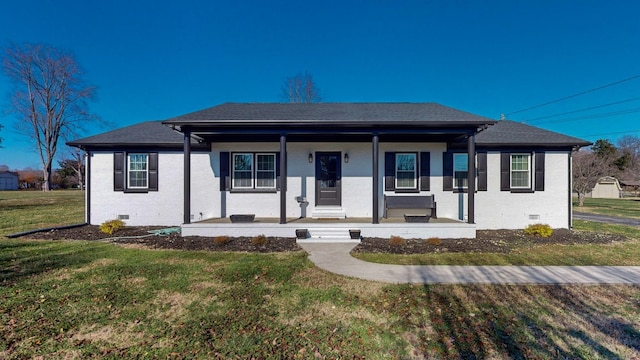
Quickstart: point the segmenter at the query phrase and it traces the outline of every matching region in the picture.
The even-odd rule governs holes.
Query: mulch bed
[[[572,231],[564,229],[557,229],[547,238],[526,235],[522,230],[478,230],[476,239],[441,239],[429,241],[422,239],[405,239],[404,244],[393,245],[389,238],[366,238],[352,251],[360,253],[388,253],[401,254],[455,252],[482,252],[507,253],[517,246],[527,245],[560,244],[568,245],[577,244],[604,244],[628,240],[624,236],[605,233]],[[162,227],[126,227],[117,231],[114,235],[108,235],[101,232],[98,226],[86,225],[67,229],[59,229],[22,236],[21,238],[52,240],[107,240],[122,244],[138,244],[150,248],[165,249],[221,251],[256,252],[284,252],[301,250],[294,238],[268,237],[266,244],[256,245],[251,237],[233,237],[223,244],[216,243],[215,238],[194,236],[182,237],[176,233],[164,236],[155,235],[135,238],[139,236],[149,235],[148,230],[162,229]],[[440,240],[438,244],[429,243]]]
[[[477,230],[475,239],[435,239],[431,240],[419,239],[406,239],[403,244],[398,245],[385,238],[366,238],[352,251],[358,253],[382,253],[405,254],[453,252],[476,252],[507,253],[518,246],[530,246],[552,244],[570,245],[575,244],[605,244],[628,240],[624,236],[606,233],[572,231],[565,229],[556,229],[550,237],[544,238],[536,236],[526,235],[523,230]]]

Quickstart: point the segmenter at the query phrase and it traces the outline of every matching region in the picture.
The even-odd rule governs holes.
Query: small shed
[[[18,173],[13,172],[9,171],[0,172],[0,191],[7,190],[18,190],[19,184],[19,177]]]
[[[620,198],[622,189],[619,182],[616,178],[609,176],[605,176],[607,177],[600,178],[592,190],[592,198]]]
[[[623,196],[627,196],[638,197],[640,194],[640,180],[624,180],[622,179],[619,181],[623,191]]]

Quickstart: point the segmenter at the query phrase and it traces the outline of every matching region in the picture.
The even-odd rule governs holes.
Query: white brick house
[[[433,103],[396,103],[246,104],[228,103],[163,121],[146,122],[68,143],[87,151],[87,222],[95,225],[119,217],[131,225],[182,225],[183,235],[264,235],[294,236],[293,230],[303,228],[311,232],[360,230],[363,236],[446,237],[474,237],[476,229],[522,228],[533,223],[545,223],[557,228],[571,228],[571,152],[578,147],[588,145],[586,141],[511,121],[496,121]],[[252,214],[256,220],[246,223],[230,223],[229,216]],[[405,223],[402,215],[414,215],[429,222]],[[475,182],[467,180],[473,173]]]

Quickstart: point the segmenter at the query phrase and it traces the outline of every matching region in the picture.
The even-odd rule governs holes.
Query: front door
[[[341,206],[341,152],[316,152],[316,205],[328,205]]]

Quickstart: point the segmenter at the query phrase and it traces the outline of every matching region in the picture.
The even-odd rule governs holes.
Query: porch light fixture
[[[308,157],[308,161],[309,163],[313,163],[313,154],[311,153],[309,153]]]
[[[348,153],[345,153],[344,156],[344,162],[347,163],[349,162],[349,157]]]

